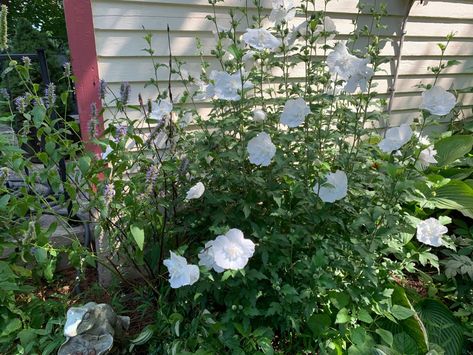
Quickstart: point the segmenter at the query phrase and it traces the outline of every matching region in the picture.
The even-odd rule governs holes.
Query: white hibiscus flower
[[[265,132],[260,132],[257,136],[253,138],[249,141],[247,146],[247,150],[249,154],[249,159],[252,164],[264,166],[268,166],[270,163],[276,152],[276,147],[272,142],[270,136]]]
[[[363,92],[367,90],[368,82],[374,73],[372,68],[368,67],[369,59],[359,58],[349,53],[344,43],[338,43],[333,51],[327,56],[327,64],[331,73],[338,75],[339,78],[346,81],[344,91],[351,93],[355,92],[358,86]]]
[[[187,261],[184,257],[177,255],[171,251],[170,254],[171,255],[170,259],[166,259],[162,262],[168,269],[170,276],[170,282],[171,288],[180,288],[180,287],[193,284],[199,279],[200,273],[199,269],[197,265],[192,265],[187,263]]]
[[[256,122],[263,122],[265,121],[267,116],[265,112],[261,109],[254,109],[252,113],[253,120]]]
[[[288,22],[295,18],[296,12],[296,8],[293,0],[272,0],[272,10],[269,17],[269,20],[277,25],[284,21]]]
[[[205,187],[203,183],[202,182],[198,182],[198,183],[189,189],[186,196],[186,200],[197,199],[201,197],[205,191]]]
[[[435,86],[430,89],[422,93],[422,103],[420,108],[429,111],[431,114],[440,116],[447,115],[454,108],[456,104],[456,100],[455,96],[451,93],[438,86]]]
[[[214,254],[213,245],[214,241],[209,241],[205,244],[205,248],[198,254],[199,260],[199,265],[200,265],[204,266],[210,270],[213,269],[217,272],[220,273],[224,271],[224,269],[218,266],[215,262],[215,258]]]
[[[255,249],[255,245],[250,239],[245,239],[243,233],[238,229],[231,229],[224,235],[218,236],[213,242],[213,247],[212,245],[215,263],[218,267],[225,269],[238,270],[244,268],[248,262],[249,258],[253,256]]]
[[[150,114],[150,118],[158,120],[160,120],[164,117],[170,114],[173,108],[173,104],[168,100],[160,100],[157,104],[153,103],[152,107],[152,111]]]
[[[430,218],[420,222],[417,226],[417,232],[416,234],[418,241],[428,245],[437,247],[442,245],[442,236],[448,232],[448,228],[441,224],[440,221],[434,218]]]
[[[304,123],[305,117],[311,112],[309,107],[305,101],[301,97],[296,99],[290,99],[286,101],[280,120],[281,123],[291,128],[296,127]]]
[[[246,33],[242,37],[243,41],[251,47],[258,50],[263,50],[267,49],[271,51],[274,51],[280,47],[282,43],[280,39],[277,38],[273,35],[267,30],[263,28],[257,29],[247,29]]]
[[[421,151],[416,162],[416,167],[421,170],[422,170],[426,169],[429,165],[437,163],[437,161],[435,158],[437,152],[433,146],[429,146]]]
[[[392,153],[390,152],[400,149],[404,145],[412,138],[413,132],[409,125],[410,124],[405,123],[398,127],[390,128],[386,131],[385,138],[377,145],[381,150],[386,153]]]
[[[332,203],[338,200],[342,199],[347,195],[348,187],[348,181],[347,176],[345,172],[338,169],[335,173],[330,173],[325,177],[326,181],[321,185],[317,183],[314,185],[313,190],[324,202]]]
[[[230,74],[224,71],[212,71],[210,75],[210,79],[214,80],[214,84],[209,90],[209,87],[206,88],[207,95],[209,95],[213,92],[214,98],[223,100],[232,101],[237,101],[241,99],[240,92],[242,90],[253,88],[253,84],[249,81],[244,81],[242,87],[242,76],[241,72],[237,72],[233,74]]]

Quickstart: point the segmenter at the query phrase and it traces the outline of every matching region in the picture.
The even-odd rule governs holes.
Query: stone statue
[[[129,328],[130,318],[116,315],[111,306],[107,304],[99,304],[90,302],[81,307],[71,307],[67,312],[66,323],[64,329],[64,333],[66,340],[59,349],[58,355],[99,355],[106,354],[112,349],[115,335],[119,335]]]

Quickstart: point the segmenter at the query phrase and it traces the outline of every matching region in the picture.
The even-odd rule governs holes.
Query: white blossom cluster
[[[249,239],[245,239],[242,231],[238,229],[231,229],[224,235],[218,236],[215,240],[209,241],[205,244],[205,248],[198,254],[200,265],[220,273],[226,270],[239,270],[244,268],[254,253],[255,249],[255,244]],[[170,277],[170,283],[172,288],[177,288],[188,285],[194,284],[200,277],[199,266],[188,264],[185,258],[177,255],[171,251],[171,257],[162,261],[168,269]]]

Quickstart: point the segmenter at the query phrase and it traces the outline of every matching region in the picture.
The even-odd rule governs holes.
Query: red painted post
[[[101,112],[101,102],[99,93],[100,79],[99,79],[95,39],[91,1],[89,0],[64,0],[64,7],[69,46],[71,54],[71,62],[73,73],[76,78],[75,84],[81,131],[82,140],[86,142],[90,142],[89,131],[89,123],[92,117],[91,106],[94,102],[98,113]],[[88,143],[85,148],[99,155],[102,151],[98,146]],[[103,130],[103,119],[100,115],[97,133],[99,136]]]

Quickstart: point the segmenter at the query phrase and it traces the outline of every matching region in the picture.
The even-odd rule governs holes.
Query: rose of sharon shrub
[[[271,14],[256,6],[242,12],[232,9],[230,24],[217,18],[226,6],[214,8],[217,19],[210,15],[216,46],[208,63],[207,43],[202,53],[202,73],[189,73],[186,63],[176,58],[170,74],[180,73],[184,93],[173,93],[172,110],[145,112],[147,118],[161,116],[163,124],[149,142],[142,142],[131,134],[140,122],[117,122],[117,126],[127,123],[127,139],[135,140],[139,153],[124,151],[119,143],[110,158],[113,168],[105,172],[116,192],[104,208],[103,227],[126,247],[135,248],[138,268],[151,272],[148,285],[158,300],[157,327],[150,353],[275,353],[288,354],[345,352],[366,354],[384,350],[391,339],[402,337],[387,330],[402,327],[395,309],[408,304],[400,290],[404,278],[412,278],[418,268],[436,266],[434,257],[425,254],[425,245],[441,245],[445,228],[428,220],[436,200],[430,200],[436,190],[450,183],[440,178],[441,171],[426,168],[435,163],[442,147],[421,137],[435,118],[419,110],[420,125],[406,124],[389,128],[381,138],[377,128],[389,120],[372,79],[386,60],[381,54],[382,35],[359,32],[346,43],[335,42],[336,25],[326,14],[292,1],[274,1]],[[160,106],[171,97],[164,87],[153,104]],[[360,35],[370,44],[353,53],[347,48],[360,48],[353,41]],[[375,6],[372,30],[383,29]],[[451,98],[440,98],[442,108],[453,109]],[[143,235],[129,232],[130,223],[143,229]],[[127,168],[139,171],[136,177],[122,176]],[[121,234],[108,220],[127,226]],[[167,146],[166,155],[154,149]],[[163,262],[169,273],[170,291]],[[189,181],[200,182],[189,189]],[[249,28],[240,38],[241,28]],[[185,128],[192,120],[192,129]],[[172,249],[171,258],[164,259]]]

